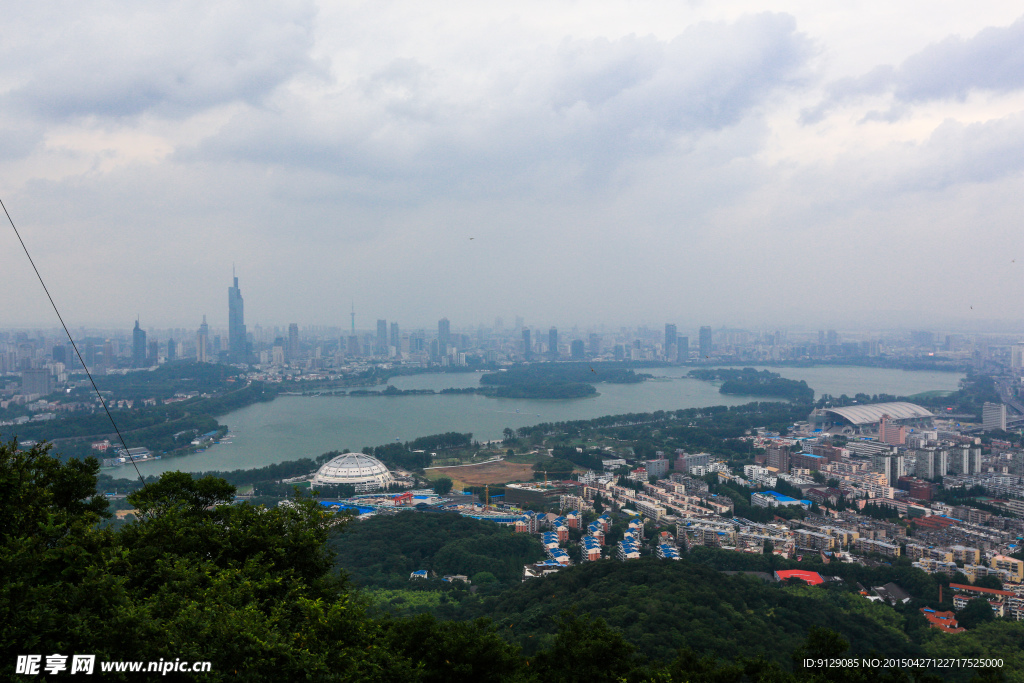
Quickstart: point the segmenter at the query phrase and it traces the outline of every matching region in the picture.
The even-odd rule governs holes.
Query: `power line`
[[[96,384],[94,379],[68,329],[45,283],[5,205],[0,198],[0,204],[26,255],[69,340],[91,383],[124,449],[125,453],[135,468],[140,481],[144,487],[146,483],[139,470],[137,464],[131,456],[125,441]]]

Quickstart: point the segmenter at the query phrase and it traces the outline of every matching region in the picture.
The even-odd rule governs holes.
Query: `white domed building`
[[[356,492],[364,492],[382,489],[395,482],[395,478],[383,463],[374,457],[361,453],[345,453],[334,458],[322,465],[312,479],[312,486],[327,485],[349,484],[355,487]]]

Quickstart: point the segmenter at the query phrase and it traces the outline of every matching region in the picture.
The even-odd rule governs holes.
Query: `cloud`
[[[683,139],[732,126],[756,112],[779,91],[797,84],[813,47],[790,15],[765,13],[726,22],[694,24],[670,41],[632,35],[619,38],[564,39],[556,44],[538,41],[528,49],[493,50],[487,64],[462,65],[422,56],[392,58],[357,77],[339,81],[330,88],[279,90],[268,107],[246,109],[216,134],[180,154],[182,159],[206,158],[314,168],[319,171],[397,185],[406,194],[413,183],[420,191],[456,191],[468,187],[475,193],[522,182],[547,186],[552,177],[564,179],[608,178],[627,159],[672,152]]]
[[[315,10],[308,0],[254,0],[250,2],[152,2],[142,4],[116,0],[99,5],[30,3],[6,18],[0,41],[5,46],[0,53],[0,83],[4,83],[0,103],[44,119],[61,120],[83,117],[118,118],[152,111],[168,117],[184,117],[210,106],[237,101],[256,103],[297,73],[316,70],[309,56]]]
[[[804,111],[801,119],[806,123],[817,123],[831,110],[846,102],[867,96],[890,95],[894,105],[889,112],[868,114],[868,120],[897,120],[906,109],[903,105],[942,100],[963,100],[973,91],[1010,92],[1024,89],[1024,16],[1007,27],[988,27],[969,39],[951,36],[912,55],[896,67],[890,65],[880,66],[860,77],[839,79],[828,85],[825,98],[817,105]]]

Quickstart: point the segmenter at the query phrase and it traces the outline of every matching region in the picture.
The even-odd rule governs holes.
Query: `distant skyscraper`
[[[291,323],[289,326],[287,353],[288,360],[293,360],[298,358],[299,354],[299,333],[297,323]]]
[[[601,352],[601,338],[599,334],[593,333],[589,333],[588,347],[589,354],[593,357],[599,356]]]
[[[172,361],[176,359],[176,343],[173,338],[169,338],[167,342],[167,348],[166,359],[168,362]]]
[[[402,340],[399,326],[397,322],[392,322],[390,325],[389,346],[394,347],[396,354],[401,354],[402,350]]]
[[[204,314],[202,323],[198,331],[197,336],[196,358],[198,362],[210,362],[210,350],[209,327],[206,320],[206,316]]]
[[[528,360],[532,358],[532,352],[531,329],[523,327],[522,331],[524,358]]]
[[[556,359],[558,356],[558,331],[556,327],[552,326],[549,330],[548,340],[549,354],[552,359]]]
[[[159,356],[159,343],[156,339],[148,342],[147,361],[147,366],[154,366],[158,364]]]
[[[248,361],[246,328],[244,322],[244,302],[238,284],[238,277],[233,277],[233,286],[229,287],[228,296],[229,312],[228,349],[229,357],[232,362],[244,362]]]
[[[571,343],[571,356],[573,360],[583,360],[585,357],[585,346],[583,340],[573,340]]]
[[[689,358],[689,339],[685,336],[677,337],[677,362],[687,362]]]
[[[664,351],[666,360],[673,361],[676,359],[677,350],[676,352],[678,335],[677,326],[673,324],[666,324],[665,328]]]
[[[144,367],[148,365],[146,359],[147,346],[146,341],[146,332],[140,328],[138,319],[133,330],[133,340],[132,363],[133,367]]]
[[[983,429],[987,431],[999,430],[1006,431],[1006,404],[985,402],[983,405]]]
[[[382,356],[387,354],[388,340],[388,331],[386,319],[378,319],[376,325],[376,336],[374,346],[375,355]]]
[[[447,346],[451,343],[450,321],[446,318],[441,318],[438,323],[438,335],[439,351],[442,356],[447,352]]]
[[[699,351],[701,360],[705,360],[709,358],[712,350],[712,328],[709,326],[702,326],[699,331]]]

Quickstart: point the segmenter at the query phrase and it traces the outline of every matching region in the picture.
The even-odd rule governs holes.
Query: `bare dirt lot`
[[[439,468],[431,470],[432,473],[437,473],[468,485],[499,484],[516,481],[528,481],[532,479],[533,473],[532,465],[525,463],[512,463],[502,461],[468,466]]]

